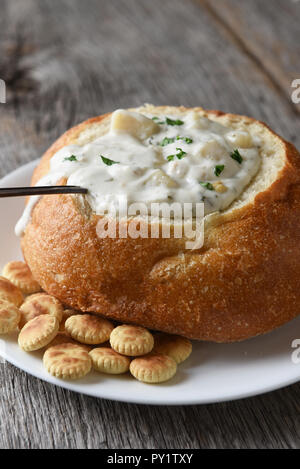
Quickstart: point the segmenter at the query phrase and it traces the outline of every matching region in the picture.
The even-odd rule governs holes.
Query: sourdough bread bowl
[[[238,341],[268,332],[297,316],[300,311],[300,155],[293,145],[283,140],[263,123],[247,117],[196,108],[172,107],[156,107],[147,105],[124,115],[106,114],[86,121],[68,131],[45,153],[32,178],[32,186],[51,173],[51,161],[54,156],[67,149],[60,161],[76,165],[76,152],[81,147],[89,150],[89,144],[106,135],[115,127],[114,135],[121,138],[127,131],[126,124],[136,139],[140,137],[139,121],[128,124],[127,118],[135,120],[137,112],[173,134],[168,140],[155,141],[155,133],[160,132],[148,122],[143,130],[143,145],[156,145],[154,150],[171,153],[167,160],[172,166],[173,194],[186,194],[187,199],[198,191],[190,181],[181,188],[177,172],[182,160],[188,161],[190,129],[207,137],[198,145],[192,158],[202,158],[205,181],[200,181],[202,200],[220,200],[214,181],[224,180],[225,190],[235,195],[232,200],[226,194],[220,203],[212,204],[205,217],[204,244],[197,249],[186,249],[186,237],[176,238],[171,228],[171,238],[100,238],[97,233],[98,220],[106,216],[97,214],[88,196],[72,195],[43,196],[31,208],[21,241],[24,257],[37,281],[46,292],[55,296],[70,307],[89,312],[94,312],[110,318],[196,339],[220,342]],[[250,176],[243,173],[243,182],[240,186],[239,173],[229,173],[227,189],[226,177],[216,173],[216,166],[225,175],[227,163],[238,172],[249,156],[256,155],[250,166]],[[119,158],[99,160],[99,164],[108,163],[107,171],[120,171],[121,153]],[[169,194],[164,180],[150,186],[150,193],[164,195]],[[58,182],[65,184],[75,182],[65,174]],[[226,149],[226,165],[220,152],[220,146]],[[210,177],[207,172],[213,163],[215,174]],[[84,184],[84,171],[77,181]],[[168,150],[168,143],[176,147],[176,151]],[[198,170],[196,164],[191,168],[195,175]],[[185,129],[180,122],[190,122]]]

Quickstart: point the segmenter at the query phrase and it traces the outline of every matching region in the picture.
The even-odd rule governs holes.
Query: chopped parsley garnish
[[[193,143],[193,139],[192,139],[188,137],[184,137],[178,136],[177,135],[176,140],[182,140],[188,144],[189,144]]]
[[[177,152],[176,156],[178,159],[182,159],[186,154],[187,153],[180,148],[176,148],[176,150],[178,153]]]
[[[77,157],[74,155],[72,155],[69,157],[64,158],[64,161],[72,161],[70,162],[74,161],[77,161]]]
[[[159,145],[161,146],[165,146],[169,144],[174,143],[175,140],[182,140],[188,144],[194,143],[193,142],[192,138],[186,137],[177,136],[176,138],[174,137],[166,137],[161,141]]]
[[[157,121],[157,124],[162,124],[166,123],[163,121],[159,121],[159,117],[155,116],[156,117],[152,117],[152,120]]]
[[[240,164],[242,163],[243,159],[241,155],[240,154],[238,149],[235,149],[230,155],[232,159],[234,159],[236,161]]]
[[[220,176],[220,175],[223,171],[225,167],[225,165],[217,165],[216,167],[215,165],[214,172],[214,173],[217,177]]]
[[[102,158],[103,163],[109,166],[112,166],[114,164],[119,164],[119,162],[114,161],[101,155],[100,154],[101,160]]]
[[[166,117],[165,121],[159,121],[159,117],[155,116],[151,119],[157,122],[157,124],[165,124],[174,126],[177,125],[182,125],[185,123],[179,119],[174,120],[170,118]]]
[[[169,155],[167,158],[168,161],[173,161],[176,156],[180,161],[186,154],[187,153],[180,148],[176,148],[177,154]]]
[[[200,186],[201,185],[205,188],[211,191],[215,190],[214,189],[213,185],[209,182],[200,182]]]
[[[183,125],[184,123],[183,121],[178,119],[174,120],[170,118],[167,117],[166,120],[166,124],[169,125],[175,126],[176,125]]]
[[[161,146],[165,146],[169,144],[174,143],[175,139],[175,138],[176,137],[172,138],[165,137],[160,143],[159,145]]]
[[[168,162],[169,161],[173,161],[175,156],[177,155],[170,155],[168,156],[167,157]]]

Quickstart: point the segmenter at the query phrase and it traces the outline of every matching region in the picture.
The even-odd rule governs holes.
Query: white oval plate
[[[291,356],[293,351],[291,344],[294,339],[300,338],[300,317],[270,334],[240,343],[230,344],[198,343],[194,342],[192,355],[186,362],[179,366],[178,372],[174,379],[162,385],[148,385],[140,383],[127,375],[116,377],[93,372],[85,378],[74,382],[61,381],[49,375],[43,368],[40,351],[30,354],[24,352],[18,347],[16,334],[0,337],[0,353],[8,362],[38,378],[73,391],[101,398],[145,404],[184,405],[209,403],[237,399],[270,391],[299,381],[300,367],[292,362]],[[9,198],[0,200],[1,237],[0,244],[0,268],[8,261],[21,258],[18,238],[14,235],[14,225],[23,211],[24,198]],[[0,187],[28,185],[33,170],[37,162],[32,162],[16,170],[0,181]]]

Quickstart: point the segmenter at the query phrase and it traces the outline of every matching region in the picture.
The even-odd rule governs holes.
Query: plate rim
[[[70,386],[72,382],[61,382],[57,379],[49,375],[49,378],[41,377],[38,373],[31,370],[26,366],[21,367],[16,361],[3,351],[1,351],[0,356],[15,367],[27,373],[35,378],[47,383],[67,390],[79,394],[81,394],[100,399],[112,400],[113,401],[138,405],[164,406],[162,405],[173,406],[205,405],[241,400],[269,393],[273,391],[276,391],[296,383],[300,380],[300,378],[294,377],[278,386],[273,385],[262,387],[258,390],[255,390],[248,392],[232,394],[231,396],[226,396],[223,398],[204,399],[200,400],[195,398],[188,401],[178,399],[174,401],[162,400],[158,401],[144,398],[139,400],[135,397],[124,398],[106,395],[100,396],[92,392],[74,389]]]
[[[41,159],[42,158],[37,158],[18,167],[11,171],[1,178],[0,179],[0,186],[3,186],[6,182],[6,180],[13,176],[17,176],[20,172],[20,175],[23,171],[32,167],[32,171],[35,168]]]

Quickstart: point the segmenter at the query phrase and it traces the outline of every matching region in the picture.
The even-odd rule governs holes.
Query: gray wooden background
[[[0,177],[22,164],[38,157],[64,130],[88,117],[121,107],[134,106],[143,103],[196,105],[250,115],[265,120],[277,131],[300,147],[300,107],[291,101],[291,81],[300,77],[300,1],[282,0],[0,0],[0,77],[7,83],[7,104],[0,104]],[[266,395],[241,401],[204,406],[180,407],[154,407],[130,405],[94,399],[63,390],[42,382],[7,364],[0,366],[0,448],[7,448],[252,448],[300,448],[300,384]]]

